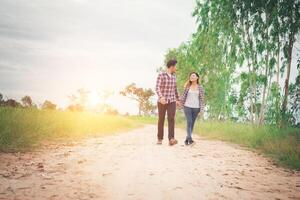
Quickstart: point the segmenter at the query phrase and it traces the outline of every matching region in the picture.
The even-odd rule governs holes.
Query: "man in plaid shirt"
[[[164,134],[164,125],[165,115],[167,111],[168,121],[168,133],[169,145],[173,145],[177,144],[177,140],[174,137],[174,128],[176,108],[176,104],[179,104],[179,96],[176,83],[176,76],[175,76],[177,60],[169,60],[167,63],[167,70],[164,72],[162,72],[158,75],[156,85],[156,92],[158,96],[158,113],[159,117],[158,122],[158,132],[157,134],[158,140],[157,144],[162,144],[162,142]]]

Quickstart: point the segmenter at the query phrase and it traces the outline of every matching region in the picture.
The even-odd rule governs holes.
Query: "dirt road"
[[[275,166],[271,161],[246,149],[220,141],[213,141],[195,136],[196,145],[189,147],[183,146],[184,131],[179,129],[175,131],[179,144],[173,147],[167,146],[167,140],[160,146],[156,145],[156,126],[148,125],[143,128],[124,133],[103,137],[90,138],[75,142],[69,142],[65,144],[57,144],[47,145],[35,152],[11,154],[0,154],[0,199],[18,199],[22,200],[31,199],[39,200],[44,199],[110,199],[114,200],[123,199],[146,199],[153,200],[161,199],[165,200],[172,199],[285,199],[300,199],[300,173]]]

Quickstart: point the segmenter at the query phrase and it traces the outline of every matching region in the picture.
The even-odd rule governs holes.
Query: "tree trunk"
[[[265,76],[266,78],[263,89],[263,94],[261,103],[261,107],[259,119],[259,125],[262,125],[264,123],[265,105],[266,97],[266,93],[268,84],[268,80],[269,62],[269,53],[268,44],[269,40],[268,25],[268,14],[266,13],[266,45],[266,50],[267,50],[265,58],[266,65],[265,70]]]
[[[249,79],[250,83],[250,119],[252,124],[254,124],[253,113],[254,113],[253,100],[253,91],[252,76],[251,69],[249,59],[248,61],[248,67],[249,75],[250,75],[249,77],[250,81]]]
[[[141,104],[143,103],[139,102],[138,111],[138,115],[141,116],[142,115],[141,110],[141,106],[142,108]]]
[[[254,57],[255,67],[253,67],[253,76],[254,74],[253,81],[254,97],[253,96],[254,100],[254,109],[255,107],[254,120],[257,125],[258,117],[257,101],[257,95],[256,80],[256,73],[257,57],[257,53],[255,53]]]
[[[292,32],[289,36],[288,52],[287,63],[287,72],[285,81],[284,86],[284,95],[282,107],[282,111],[283,115],[285,115],[287,108],[288,95],[289,85],[290,71],[291,67],[292,53],[293,46],[294,42],[293,40],[293,36]]]
[[[286,115],[288,98],[289,86],[289,82],[291,65],[292,57],[292,53],[294,42],[294,37],[296,33],[294,32],[292,27],[298,25],[294,23],[293,16],[293,9],[291,9],[289,17],[289,31],[290,29],[289,36],[287,58],[287,72],[285,81],[284,86],[284,94],[282,106],[282,117],[280,125],[282,127],[285,120]]]
[[[278,44],[277,57],[277,65],[276,80],[277,84],[279,87],[279,82],[280,68],[280,40],[279,39],[280,39],[278,35],[278,41],[277,40]]]
[[[271,87],[272,75],[269,71],[269,82],[267,86],[267,90],[266,99],[268,97],[271,89]],[[264,122],[265,118],[265,113],[262,113],[264,114],[260,117],[262,117],[261,121]]]
[[[263,93],[261,107],[259,119],[259,125],[262,125],[264,121],[265,104],[266,97],[266,93],[268,82],[268,68],[266,65],[265,73],[266,79],[263,89]],[[268,58],[268,54],[267,52],[266,61]]]
[[[250,58],[247,59],[248,63],[249,78],[250,86],[250,119],[252,124],[254,124],[253,113],[254,113],[253,100],[253,83],[252,78],[253,80],[251,66],[249,59],[250,61]],[[253,44],[251,38],[250,40],[249,25],[249,21],[247,17],[247,20],[245,27],[247,36],[247,38],[248,42],[250,51],[251,51],[251,56],[252,58]],[[253,60],[252,63],[253,65]],[[248,17],[250,16],[246,16]]]

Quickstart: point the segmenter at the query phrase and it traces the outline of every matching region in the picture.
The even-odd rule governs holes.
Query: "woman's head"
[[[190,86],[193,82],[199,84],[199,80],[200,78],[199,74],[195,72],[191,72],[188,77],[188,81],[186,82],[185,87]]]

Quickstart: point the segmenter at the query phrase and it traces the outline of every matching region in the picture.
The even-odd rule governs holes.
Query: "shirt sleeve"
[[[179,95],[176,82],[175,83],[175,92],[176,100],[179,101],[180,101]]]
[[[162,82],[162,76],[160,73],[157,78],[156,85],[156,92],[159,98],[163,97],[162,96],[161,90],[160,89]]]
[[[180,101],[183,105],[185,103],[186,97],[186,95],[188,90],[185,86],[184,91],[181,97],[180,96]]]
[[[200,112],[204,112],[205,102],[204,103],[205,99],[204,94],[204,90],[202,86],[201,85],[199,93],[200,103]]]

